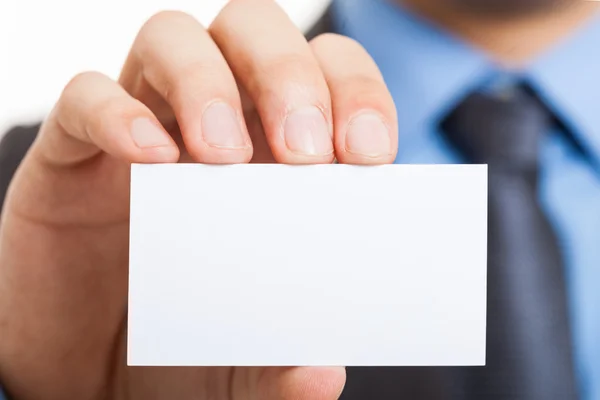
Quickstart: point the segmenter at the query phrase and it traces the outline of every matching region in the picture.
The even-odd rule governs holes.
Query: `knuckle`
[[[290,75],[288,74],[300,75],[304,73],[313,73],[317,71],[318,66],[314,61],[304,55],[291,53],[277,56],[272,58],[265,63],[265,69],[267,73],[283,74]]]
[[[98,132],[107,132],[111,121],[119,120],[131,109],[130,105],[123,99],[116,97],[109,97],[94,105],[92,109],[82,115],[81,126],[82,128],[90,138],[95,138],[98,136]]]
[[[322,83],[322,75],[319,65],[309,57],[299,54],[288,54],[284,55],[279,55],[269,60],[263,60],[257,65],[251,66],[250,74],[252,85],[256,90],[260,90],[260,87],[268,84],[276,87],[281,85],[282,83],[295,85],[300,84],[311,84],[318,85]]]
[[[226,72],[218,65],[210,61],[194,61],[181,66],[170,76],[165,78],[162,94],[167,101],[173,104],[184,102],[193,102],[197,98],[208,92],[212,92],[218,89],[222,91],[226,89],[224,76]]]
[[[212,26],[217,26],[226,25],[235,21],[238,21],[238,19],[247,17],[247,11],[254,12],[258,15],[265,12],[265,8],[279,7],[276,2],[269,0],[246,0],[244,1],[228,1],[221,9],[213,21]]]
[[[104,120],[107,118],[113,118],[126,112],[130,107],[129,102],[121,98],[117,97],[109,97],[96,104],[92,113],[93,117],[91,118],[96,118],[99,120]]]
[[[104,99],[93,106],[93,110],[89,110],[83,117],[82,125],[90,136],[94,136],[94,132],[99,132],[106,131],[103,129],[105,125],[117,119],[119,119],[130,110],[130,104],[122,98],[116,97],[111,97]]]
[[[110,118],[111,112],[110,108],[112,107],[111,103],[113,99],[106,99],[93,106],[93,111],[88,113],[84,117],[82,124],[86,129],[88,131],[93,131],[97,130],[99,126],[101,126],[103,120],[106,120],[106,118]]]
[[[369,107],[375,105],[387,104],[392,102],[391,96],[387,87],[383,81],[367,75],[357,75],[352,77],[342,78],[335,86],[340,92],[336,93],[344,98],[348,98],[355,107]]]
[[[88,85],[91,81],[102,78],[105,76],[99,72],[91,71],[85,71],[77,74],[71,78],[64,88],[61,96],[61,100],[68,100],[79,92]]]
[[[133,49],[136,54],[142,59],[148,55],[152,55],[155,44],[160,43],[166,32],[172,31],[174,27],[187,26],[200,23],[192,16],[182,11],[176,11],[169,10],[158,12],[149,18],[143,25],[139,31],[136,38]]]
[[[62,124],[64,118],[74,115],[79,108],[79,104],[83,94],[87,91],[94,81],[104,78],[104,75],[98,72],[92,71],[85,71],[77,74],[69,80],[69,82],[65,85],[59,98],[53,109],[52,114],[56,116],[59,123]]]
[[[116,115],[126,109],[126,105],[124,100],[115,95],[99,101],[95,100],[96,93],[96,89],[105,83],[108,79],[104,74],[94,71],[80,72],[72,78],[65,86],[61,95],[52,112],[52,115],[59,126],[67,132],[73,133],[83,130],[87,132],[93,129],[96,130]]]
[[[363,46],[356,40],[346,36],[334,33],[324,33],[317,36],[311,40],[310,45],[317,51],[319,50],[342,49],[345,51],[358,51],[365,52]]]
[[[158,29],[159,30],[172,26],[176,24],[194,22],[195,24],[196,21],[193,16],[187,13],[181,11],[169,10],[165,10],[157,13],[153,15],[145,22],[140,31],[141,35],[154,32]]]
[[[340,86],[356,92],[357,91],[365,94],[372,93],[380,95],[389,92],[385,84],[382,80],[372,76],[364,74],[359,74],[340,79]]]

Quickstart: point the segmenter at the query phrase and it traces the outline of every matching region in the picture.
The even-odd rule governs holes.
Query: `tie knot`
[[[443,120],[441,127],[449,142],[471,162],[489,164],[491,168],[499,168],[513,170],[533,170],[537,169],[540,144],[542,138],[552,123],[552,115],[546,107],[531,93],[523,89],[518,89],[508,95],[498,96],[477,92],[470,95],[465,99]]]

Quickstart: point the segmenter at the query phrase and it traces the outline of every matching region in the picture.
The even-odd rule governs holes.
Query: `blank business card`
[[[395,165],[372,167],[337,165],[299,166],[273,165],[216,166],[183,164],[175,165],[136,165],[132,166],[131,199],[128,365],[149,366],[300,366],[307,365],[384,366],[485,365],[487,225],[487,166],[474,165]]]

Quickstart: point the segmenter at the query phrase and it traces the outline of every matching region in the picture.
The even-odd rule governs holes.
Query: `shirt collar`
[[[339,0],[333,2],[333,22],[340,32],[356,39],[367,49],[381,70],[396,103],[400,125],[410,129],[433,120],[451,106],[452,101],[460,98],[489,73],[489,64],[483,55],[435,26],[395,4],[380,0]]]
[[[600,55],[599,51],[600,37],[600,15],[595,15],[591,20],[548,52],[537,59],[524,71],[526,76],[546,103],[569,129],[586,150],[596,160],[596,165],[600,166]]]
[[[401,138],[423,131],[423,125],[429,128],[448,112],[469,92],[491,82],[505,73],[483,53],[441,28],[402,7],[385,0],[334,0],[332,7],[333,24],[337,31],[356,39],[365,47],[379,66],[396,102]],[[526,77],[556,114],[571,129],[578,140],[600,164],[600,57],[597,52],[600,41],[600,18],[596,18],[522,70],[510,72]]]

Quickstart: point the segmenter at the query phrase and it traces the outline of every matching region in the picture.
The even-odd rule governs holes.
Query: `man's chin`
[[[440,1],[448,1],[453,3],[463,11],[483,16],[496,17],[510,17],[527,16],[533,14],[549,12],[566,6],[579,0],[437,0]]]

